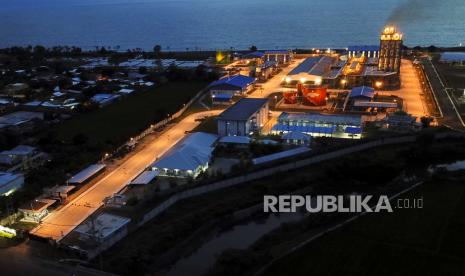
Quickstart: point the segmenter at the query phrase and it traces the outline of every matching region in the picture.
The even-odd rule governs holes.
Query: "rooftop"
[[[252,163],[255,164],[261,164],[269,162],[276,160],[293,156],[304,153],[310,151],[310,149],[306,147],[299,147],[294,149],[283,151],[276,153],[252,159]]]
[[[328,56],[318,56],[316,57],[310,57],[306,59],[289,73],[288,75],[297,75],[301,73],[306,73],[312,75],[319,76],[323,76],[328,73],[328,72],[333,64],[335,62],[333,58]]]
[[[246,136],[224,136],[226,137],[222,137],[219,141],[221,143],[242,144],[248,144],[251,142],[251,138],[250,138]]]
[[[365,86],[359,86],[361,87],[356,87],[352,89],[349,96],[350,98],[359,97],[373,98],[374,96],[375,91],[374,88]]]
[[[160,169],[169,169],[173,170],[175,169],[188,171],[187,170],[195,171],[200,166],[204,165],[210,161],[211,155],[214,148],[212,147],[218,137],[217,135],[201,132],[197,132],[189,135],[174,146],[156,162],[152,164],[152,167]]]
[[[224,120],[236,120],[243,121],[249,119],[268,102],[268,99],[262,98],[242,98],[237,102],[224,111],[219,115],[219,119]]]
[[[148,184],[156,178],[159,174],[159,172],[157,171],[145,171],[142,173],[133,180],[132,180],[130,184],[135,185],[144,185]]]
[[[43,113],[39,112],[19,111],[7,114],[0,117],[0,125],[11,126],[17,126],[35,119],[38,119],[43,120]]]
[[[288,113],[284,112],[279,116],[278,121],[291,121],[314,122],[322,123],[337,124],[342,124],[349,125],[358,126],[362,124],[362,120],[360,115],[337,115],[329,114],[307,113]]]
[[[209,87],[212,87],[222,85],[229,85],[243,89],[244,89],[251,84],[255,82],[255,78],[253,78],[246,76],[238,74],[239,75],[236,75],[224,77],[210,84]]]
[[[68,183],[75,184],[80,184],[84,182],[94,175],[101,171],[102,170],[107,166],[103,164],[93,164],[71,177],[68,181]]]
[[[90,237],[94,237],[102,239],[106,238],[121,228],[128,224],[131,220],[128,218],[109,214],[105,213],[102,213],[94,219],[91,218],[84,223],[78,226],[74,231],[80,234],[82,234]]]

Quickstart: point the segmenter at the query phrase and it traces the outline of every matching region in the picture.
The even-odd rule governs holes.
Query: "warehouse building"
[[[207,169],[214,149],[214,145],[218,137],[217,135],[201,132],[197,132],[188,136],[179,142],[151,166],[153,170],[158,172],[160,176],[181,177],[196,177]]]
[[[228,95],[231,97],[235,95],[243,95],[253,90],[254,84],[256,80],[253,78],[239,74],[239,75],[230,76],[224,77],[210,84],[208,88],[211,94],[212,98],[214,98],[218,95]]]
[[[360,139],[362,136],[363,129],[361,116],[355,115],[334,115],[310,113],[288,113],[284,112],[279,116],[277,124],[273,126],[271,133],[273,134],[280,135],[286,134],[290,132],[298,132],[307,134],[313,137],[322,137],[343,138]]]
[[[227,136],[247,136],[260,131],[260,129],[269,121],[269,112],[268,99],[260,98],[243,98],[219,115],[218,120],[218,133],[220,137]]]

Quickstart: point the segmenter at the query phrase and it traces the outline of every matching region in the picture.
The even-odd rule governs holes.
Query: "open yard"
[[[415,198],[424,197],[424,209],[398,209],[391,213],[370,214],[319,239],[274,264],[264,275],[435,275],[463,275],[465,268],[465,234],[465,216],[463,211],[465,207],[465,186],[459,181],[433,181],[417,188],[401,198]]]
[[[181,108],[183,104],[188,102],[193,96],[206,86],[206,82],[192,82],[170,82],[160,87],[156,87],[147,91],[130,96],[110,105],[91,112],[80,114],[68,121],[63,122],[55,128],[59,138],[66,140],[72,139],[75,135],[80,134],[84,135],[94,142],[104,142],[121,143],[145,129],[151,124],[166,118],[167,114],[172,114]]]

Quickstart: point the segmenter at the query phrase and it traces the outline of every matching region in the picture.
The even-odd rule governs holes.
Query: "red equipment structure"
[[[297,89],[298,93],[302,95],[302,104],[307,105],[318,106],[322,106],[326,105],[327,89],[328,88],[322,87],[307,87],[301,84],[297,84]]]

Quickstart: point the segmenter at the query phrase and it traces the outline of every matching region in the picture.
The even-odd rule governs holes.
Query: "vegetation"
[[[150,124],[155,123],[167,117],[168,114],[172,114],[178,110],[196,94],[205,87],[206,82],[171,82],[163,86],[151,89],[100,109],[82,114],[62,123],[52,130],[59,139],[70,141],[77,135],[88,137],[91,142],[96,142],[114,144],[118,144],[127,140],[131,137],[136,135],[147,128]]]

